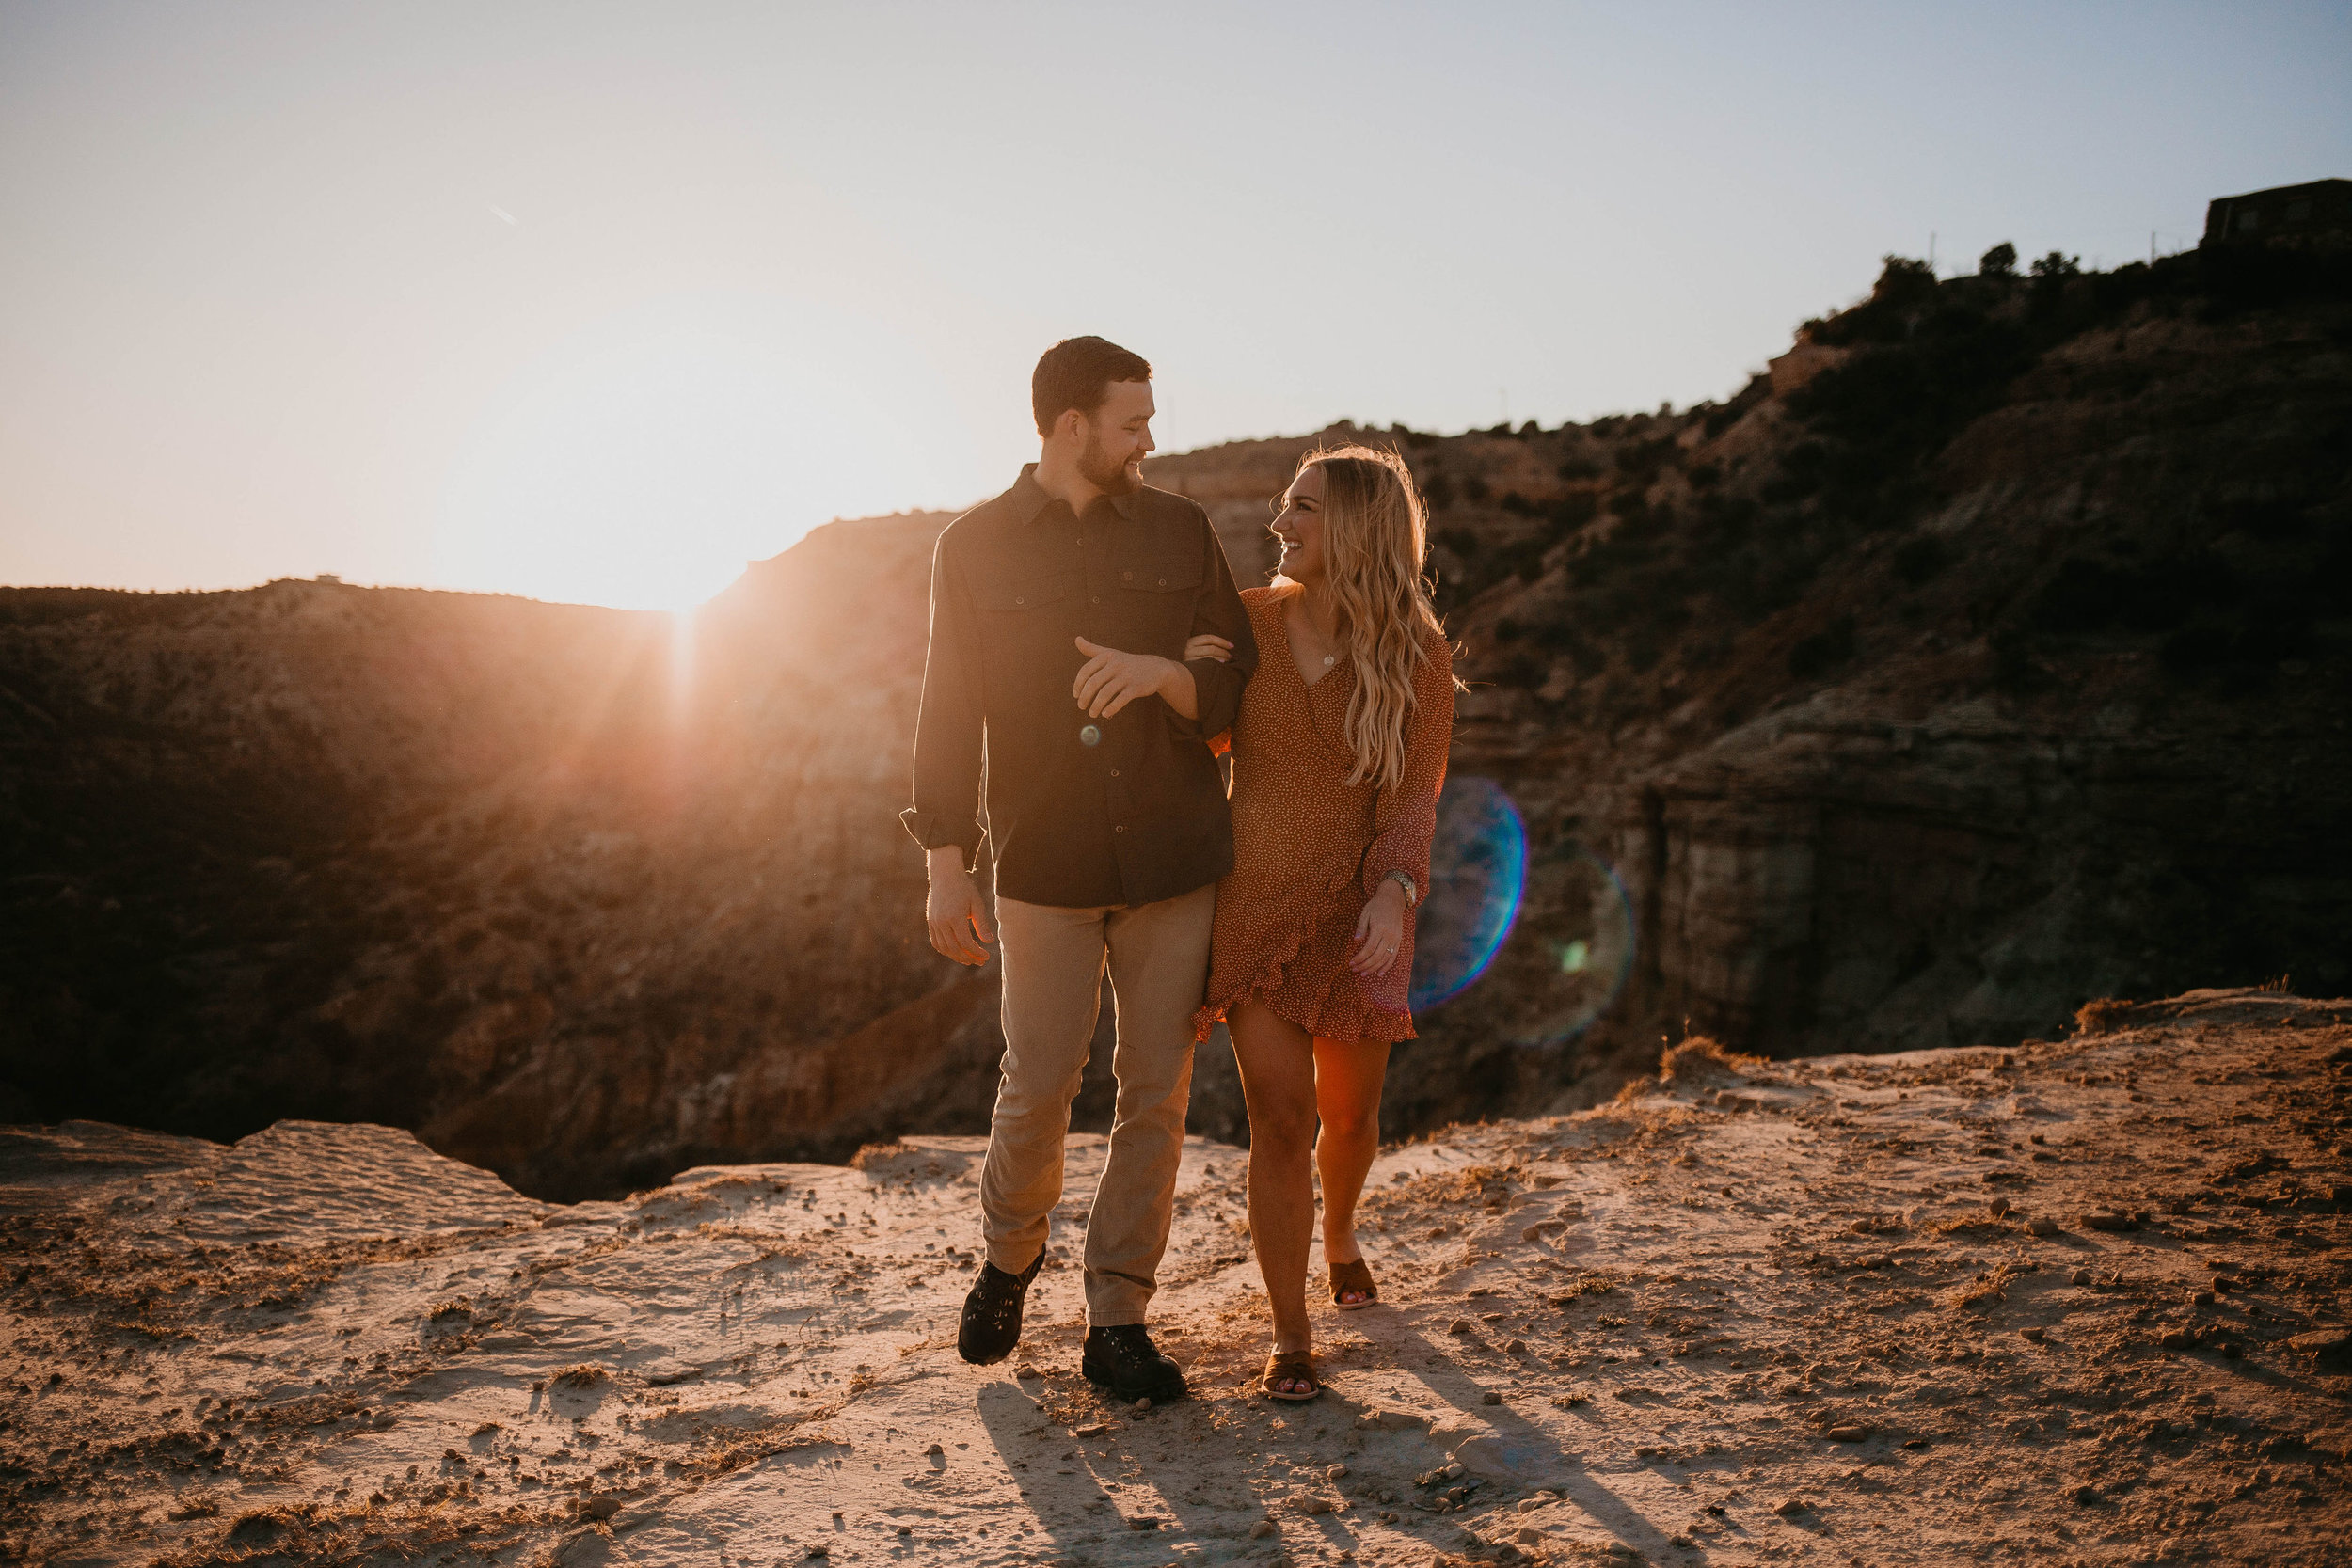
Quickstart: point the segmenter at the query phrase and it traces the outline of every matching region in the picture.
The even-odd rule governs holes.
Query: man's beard
[[[1113,462],[1094,433],[1089,431],[1088,441],[1077,461],[1078,472],[1087,482],[1103,495],[1116,497],[1131,494],[1140,486],[1140,481],[1129,474],[1125,464]]]

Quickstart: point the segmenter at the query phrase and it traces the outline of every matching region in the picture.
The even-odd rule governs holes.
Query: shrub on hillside
[[[1769,373],[1757,373],[1728,402],[1709,408],[1703,418],[1704,433],[1711,439],[1732,426],[1752,408],[1771,395],[1771,379]]]
[[[2059,633],[2094,632],[2117,626],[2142,633],[2168,632],[2182,626],[2198,608],[2231,602],[2239,591],[2236,576],[2228,563],[2211,553],[2200,551],[2129,568],[2082,557],[2069,558],[2035,598],[2030,617],[2037,629]]]
[[[1800,641],[1791,651],[1789,664],[1790,673],[1799,680],[1812,679],[1851,659],[1855,650],[1856,623],[1853,615],[1849,612],[1829,626]]]
[[[1867,299],[1859,305],[1825,320],[1807,321],[1800,330],[1800,339],[1833,346],[1899,342],[1909,337],[1921,318],[1934,309],[1939,287],[1929,262],[1889,254],[1883,260],[1883,268]]]
[[[2225,245],[2201,248],[2192,256],[2198,285],[2217,308],[2227,310],[2272,309],[2304,298],[2352,299],[2352,252],[2342,248],[2327,250],[2264,245]]]
[[[1941,541],[1931,535],[1905,541],[1894,553],[1893,563],[1898,577],[1910,587],[1918,588],[1940,573],[1947,563],[1946,550]]]
[[[1676,450],[1675,437],[1668,436],[1647,440],[1637,440],[1618,447],[1613,456],[1616,468],[1630,480],[1645,483],[1652,480],[1662,467],[1671,462]]]
[[[2014,276],[2018,256],[2014,244],[2005,241],[1985,251],[1979,261],[1979,272],[1981,276],[2006,277]]]

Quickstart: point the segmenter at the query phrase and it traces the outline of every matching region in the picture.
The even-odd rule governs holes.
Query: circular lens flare
[[[1462,776],[1449,781],[1440,799],[1431,863],[1431,887],[1418,915],[1416,959],[1409,1004],[1417,1011],[1438,1007],[1477,987],[1480,1025],[1523,1048],[1551,1047],[1574,1041],[1614,1009],[1633,972],[1639,938],[1633,902],[1625,881],[1608,861],[1571,841],[1538,850],[1531,846],[1522,816],[1508,793],[1489,779]]]
[[[1448,781],[1440,796],[1431,858],[1431,883],[1416,920],[1416,954],[1408,1005],[1416,1010],[1438,1006],[1462,993],[1484,974],[1510,935],[1521,903],[1529,863],[1525,827],[1510,797],[1489,779],[1458,776]]]
[[[1637,946],[1637,927],[1631,896],[1622,878],[1607,861],[1570,842],[1532,857],[1522,915],[1509,942],[1491,967],[1488,992],[1498,1005],[1501,1032],[1515,1044],[1533,1048],[1564,1044],[1582,1035],[1614,1008],[1632,973]]]

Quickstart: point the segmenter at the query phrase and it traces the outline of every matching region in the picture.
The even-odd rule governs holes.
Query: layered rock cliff
[[[2090,277],[1946,279],[1893,263],[1867,302],[1804,330],[1799,348],[1726,403],[1543,431],[1389,432],[1431,493],[1440,595],[1468,674],[1452,769],[1507,791],[1528,835],[1526,901],[1486,977],[1422,1019],[1422,1042],[1398,1054],[1386,1117],[1391,1132],[1507,1109],[1560,1108],[1608,1091],[1688,1027],[1762,1053],[2003,1043],[2047,1031],[2089,997],[2292,976],[2320,991],[2349,985],[2352,516],[2343,430],[2352,423],[2352,289],[2328,258],[2185,258]],[[993,974],[955,970],[922,942],[919,861],[898,828],[921,659],[925,567],[939,515],[834,524],[750,571],[681,637],[663,616],[291,580],[235,594],[0,591],[0,1117],[86,1116],[227,1138],[289,1116],[388,1120],[545,1196],[616,1191],[701,1161],[835,1156],[894,1129],[977,1130],[994,1085]],[[1311,442],[1374,436],[1347,428],[1154,460],[1152,480],[1207,503],[1245,580],[1263,573],[1263,505]],[[1229,1059],[1207,1053],[1195,1125],[1240,1135]]]

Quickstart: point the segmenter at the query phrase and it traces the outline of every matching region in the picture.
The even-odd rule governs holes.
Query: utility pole
[[[2152,229],[2150,245],[2150,263],[2152,267],[2155,264],[2157,258],[2157,232]]]
[[[1935,267],[1938,234],[1931,230],[1931,237],[1930,254],[1928,260],[1931,277],[1934,274]]]

